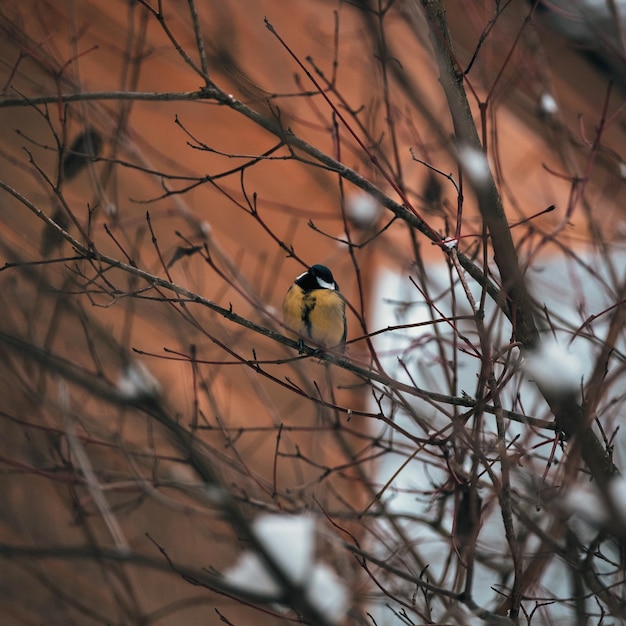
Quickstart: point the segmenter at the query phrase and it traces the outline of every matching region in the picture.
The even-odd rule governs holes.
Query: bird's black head
[[[305,291],[310,291],[316,289],[329,289],[339,291],[339,287],[335,281],[331,272],[326,266],[319,264],[315,264],[306,272],[296,278],[295,283]]]

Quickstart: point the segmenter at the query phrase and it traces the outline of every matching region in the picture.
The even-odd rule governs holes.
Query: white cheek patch
[[[332,283],[327,282],[323,280],[319,277],[316,277],[316,281],[320,288],[322,288],[331,290],[335,290],[336,288],[336,283],[332,282]]]

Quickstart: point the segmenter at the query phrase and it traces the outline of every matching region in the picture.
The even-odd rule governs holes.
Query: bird
[[[285,295],[283,302],[283,320],[286,326],[297,333],[301,341],[307,338],[325,348],[334,348],[342,352],[345,350],[345,343],[347,332],[345,301],[334,278],[330,269],[323,265],[315,264],[306,271],[298,276]]]

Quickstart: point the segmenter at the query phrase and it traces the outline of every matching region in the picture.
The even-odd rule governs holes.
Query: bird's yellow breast
[[[323,289],[315,289],[307,292],[295,284],[290,287],[283,301],[283,318],[286,325],[303,337],[307,337],[326,347],[334,347],[344,342],[346,334],[345,303],[342,295],[337,290]]]

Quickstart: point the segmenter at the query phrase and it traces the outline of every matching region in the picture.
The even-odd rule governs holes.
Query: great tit
[[[345,307],[345,301],[331,272],[326,266],[315,264],[308,271],[298,276],[287,292],[283,301],[283,319],[286,326],[297,333],[301,338],[309,338],[314,342],[328,348],[336,348],[343,352],[347,331]]]

